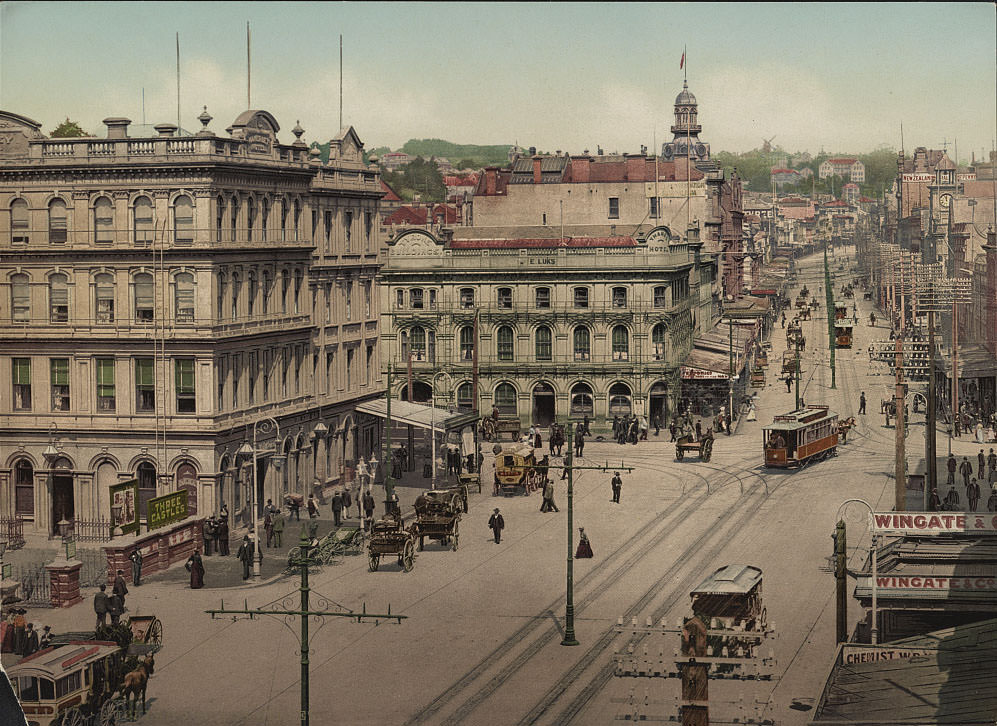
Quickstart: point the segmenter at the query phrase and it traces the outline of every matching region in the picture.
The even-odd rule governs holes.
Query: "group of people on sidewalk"
[[[93,606],[96,617],[96,628],[106,627],[108,614],[110,615],[111,625],[116,627],[119,623],[121,614],[126,610],[125,601],[128,590],[122,570],[117,570],[115,578],[113,582],[111,596],[106,593],[106,584],[101,583],[93,601]],[[135,576],[135,571],[133,567],[133,587],[141,584]],[[137,568],[140,574],[141,563]]]
[[[997,455],[992,447],[987,455],[982,448],[977,455],[977,469],[975,478],[973,474],[973,464],[965,455],[960,463],[951,453],[946,461],[947,477],[946,485],[950,488],[943,501],[936,490],[930,492],[929,509],[933,511],[977,511],[981,497],[981,483],[988,492],[987,510],[992,512],[997,511]],[[968,510],[963,510],[960,497],[955,487],[955,477],[957,472],[962,476]]]
[[[49,646],[51,640],[53,636],[50,626],[45,625],[40,633],[36,630],[33,622],[27,622],[25,616],[28,612],[25,608],[7,608],[5,612],[6,618],[2,624],[2,635],[0,635],[0,651],[26,657]]]

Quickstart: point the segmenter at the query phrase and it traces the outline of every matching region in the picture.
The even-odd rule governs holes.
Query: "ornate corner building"
[[[206,110],[199,118],[204,128],[191,136],[170,123],[129,134],[129,119],[107,118],[107,138],[46,139],[37,122],[9,112],[0,113],[0,517],[22,516],[37,533],[53,533],[59,521],[109,518],[108,487],[123,480],[138,479],[140,501],[186,487],[191,514],[209,514],[225,502],[236,519],[250,514],[253,457],[244,455],[260,421],[274,419],[280,428],[255,437],[259,502],[349,478],[353,462],[377,449],[375,423],[359,423],[354,405],[379,393],[379,313],[374,281],[379,268],[379,200],[383,192],[376,169],[363,163],[362,144],[351,127],[331,140],[328,163],[302,140],[303,130],[295,125],[293,144],[278,143],[278,121],[264,110],[241,113],[223,136],[211,131]]]

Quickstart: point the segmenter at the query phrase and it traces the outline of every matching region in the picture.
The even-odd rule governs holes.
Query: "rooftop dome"
[[[697,102],[695,97],[692,93],[688,91],[687,82],[683,81],[683,91],[675,98],[675,105],[696,105]]]

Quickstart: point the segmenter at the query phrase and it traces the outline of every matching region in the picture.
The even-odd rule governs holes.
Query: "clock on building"
[[[947,194],[940,195],[939,202],[941,208],[946,209],[950,206],[951,199],[951,195]]]

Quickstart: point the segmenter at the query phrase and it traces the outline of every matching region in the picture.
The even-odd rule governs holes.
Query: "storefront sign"
[[[991,514],[953,513],[929,512],[891,513],[872,513],[870,517],[871,531],[877,534],[897,536],[908,535],[971,534],[982,535],[997,535],[997,516]]]
[[[903,575],[877,576],[875,582],[877,594],[883,596],[903,594],[908,595],[914,592],[930,594],[935,593],[969,592],[978,593],[997,593],[997,576],[981,576],[915,575]],[[872,588],[872,578],[867,576],[858,579],[857,588]]]
[[[842,650],[841,662],[845,665],[889,661],[907,660],[916,657],[932,655],[936,651],[925,649],[911,649],[888,646],[877,647],[845,645]]]
[[[147,502],[147,529],[151,530],[187,518],[187,503],[188,493],[186,489],[181,490],[159,497],[151,499]]]
[[[930,183],[934,181],[934,174],[930,173],[906,173],[901,176],[904,183]]]
[[[688,367],[683,366],[681,369],[681,378],[687,380],[715,380],[724,381],[728,380],[728,374],[704,369]]]
[[[112,536],[120,535],[138,531],[139,527],[138,494],[138,483],[136,479],[109,486],[109,491],[111,510]]]

